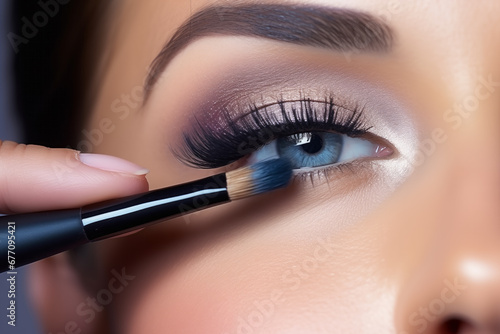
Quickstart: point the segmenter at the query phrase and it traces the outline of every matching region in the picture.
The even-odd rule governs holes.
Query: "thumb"
[[[76,151],[68,149],[53,149],[40,146],[19,144],[12,142],[0,142],[0,213],[13,213],[73,208],[96,202],[143,192],[148,190],[148,185],[145,176],[147,170],[123,159],[110,156],[93,154],[81,154]]]

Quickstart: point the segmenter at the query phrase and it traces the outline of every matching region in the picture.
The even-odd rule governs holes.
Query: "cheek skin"
[[[200,324],[216,333],[237,333],[238,328],[247,323],[273,333],[290,332],[288,326],[305,326],[304,330],[317,321],[329,324],[333,313],[344,322],[335,324],[336,329],[345,326],[346,332],[352,321],[361,316],[372,324],[387,324],[383,315],[378,313],[381,301],[391,301],[389,286],[377,268],[380,262],[373,253],[373,241],[368,233],[362,233],[350,223],[364,212],[372,209],[369,203],[361,210],[355,203],[363,202],[371,196],[385,196],[392,191],[380,182],[372,182],[369,195],[367,190],[352,194],[352,199],[347,201],[341,196],[332,196],[328,184],[320,184],[313,187],[306,181],[297,181],[290,189],[256,199],[254,203],[235,202],[236,208],[220,208],[196,214],[192,222],[195,227],[198,220],[212,225],[213,231],[200,234],[183,245],[143,254],[132,253],[140,259],[134,271],[144,273],[138,276],[127,299],[135,301],[125,318],[130,320],[123,328],[130,328],[129,333],[140,333],[146,323],[149,332],[154,333],[165,326],[186,333],[198,333]],[[349,183],[347,179],[331,183],[339,189],[360,186],[357,181]],[[140,234],[151,243],[150,234],[162,233],[159,226],[152,231],[147,230]],[[117,257],[128,257],[125,245],[117,253]],[[214,227],[225,219],[230,222],[224,227]],[[269,204],[274,195],[283,200]],[[264,312],[262,325],[257,312]],[[361,183],[371,183],[368,174]],[[290,324],[290,314],[297,320]],[[227,211],[235,211],[234,218]],[[370,282],[365,282],[365,277],[371,277]],[[311,316],[304,314],[306,308]]]
[[[379,327],[385,320],[382,314],[378,314],[379,307],[388,308],[390,304],[381,305],[390,290],[386,291],[380,286],[385,282],[380,277],[376,277],[370,265],[371,259],[364,256],[365,261],[358,257],[356,253],[343,251],[337,247],[332,246],[331,252],[343,260],[337,261],[328,259],[322,262],[329,254],[326,250],[318,253],[314,247],[302,247],[296,252],[288,252],[286,257],[281,254],[281,249],[273,248],[256,251],[252,249],[253,256],[235,253],[230,256],[212,256],[216,263],[195,261],[188,270],[157,284],[152,284],[139,301],[131,321],[129,333],[141,333],[145,324],[151,323],[150,319],[160,320],[162,325],[183,333],[198,333],[200,324],[210,332],[235,333],[245,322],[252,327],[274,333],[289,333],[292,328],[311,329],[315,322],[324,329],[337,330],[343,328],[345,333],[354,322],[361,317],[371,325]],[[154,324],[147,332],[161,333]],[[342,322],[331,323],[332,314],[337,319],[343,319]],[[367,285],[361,277],[374,277]],[[236,267],[241,261],[247,262],[245,267]],[[212,269],[206,267],[210,263]],[[334,243],[338,240],[328,240]],[[295,320],[290,322],[290,316]]]
[[[130,333],[140,333],[148,319],[159,319],[170,328],[185,333],[197,333],[200,322],[210,332],[235,333],[245,322],[256,328],[273,333],[289,333],[291,329],[300,326],[311,329],[312,323],[324,323],[321,327],[335,326],[336,331],[345,326],[346,333],[352,320],[362,317],[372,325],[383,322],[384,317],[378,313],[381,301],[390,293],[390,289],[385,290],[385,280],[377,270],[379,259],[374,258],[369,236],[364,233],[353,238],[352,230],[348,229],[343,233],[333,233],[321,238],[311,236],[305,237],[295,231],[281,230],[279,236],[271,225],[308,226],[315,229],[313,222],[335,225],[335,221],[327,221],[322,214],[309,214],[270,218],[266,215],[266,227],[246,231],[243,239],[236,235],[227,237],[217,242],[217,246],[197,245],[204,250],[187,259],[179,260],[175,263],[162,262],[165,269],[155,268],[148,276],[157,278],[152,281],[146,280],[136,282],[142,290],[129,324]],[[331,208],[327,203],[317,208],[318,213]],[[331,323],[332,314],[343,322]],[[155,328],[148,328],[148,332],[155,333]],[[371,277],[370,282],[365,282],[365,277]],[[295,319],[292,324],[289,320],[290,316]]]

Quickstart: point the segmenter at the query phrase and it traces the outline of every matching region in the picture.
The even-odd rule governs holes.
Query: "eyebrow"
[[[208,7],[196,13],[180,26],[172,37],[166,44],[152,63],[144,87],[146,101],[157,80],[173,58],[190,43],[203,37],[212,36],[241,36],[256,37],[305,46],[310,46],[331,49],[338,52],[385,52],[391,49],[393,42],[393,32],[386,24],[376,17],[366,13],[351,10],[325,7],[297,5],[249,4],[245,5],[230,6],[226,5]]]

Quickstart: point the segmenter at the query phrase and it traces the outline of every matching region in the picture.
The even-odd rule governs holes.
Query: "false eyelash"
[[[182,161],[189,166],[208,169],[221,167],[234,162],[252,153],[273,140],[299,133],[314,131],[336,132],[353,137],[358,137],[367,133],[371,127],[365,127],[362,117],[362,111],[360,107],[349,110],[334,103],[333,97],[322,101],[317,101],[309,99],[304,99],[296,101],[282,101],[262,107],[251,106],[250,111],[242,116],[232,119],[227,109],[223,112],[221,124],[215,129],[203,124],[200,120],[195,118],[192,132],[183,132],[183,144],[179,150],[173,149],[173,153]],[[279,105],[279,111],[278,115],[268,110],[273,106]],[[315,104],[325,104],[321,112]],[[299,107],[291,105],[299,103]]]

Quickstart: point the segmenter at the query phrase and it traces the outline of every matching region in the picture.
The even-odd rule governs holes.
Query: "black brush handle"
[[[214,176],[199,180],[166,188],[151,191],[141,194],[94,204],[79,209],[20,214],[0,217],[0,272],[11,270],[21,266],[59,253],[92,241],[104,239],[148,226],[163,219],[171,218],[220,204],[230,201],[227,189],[227,182],[225,174],[219,174]]]
[[[141,194],[95,204],[82,208],[82,222],[86,234],[89,240],[94,241],[104,239],[151,225],[163,219],[168,219],[231,201],[227,191],[227,181],[224,173],[183,184],[151,191]]]
[[[0,217],[0,273],[8,270],[12,271],[21,266],[59,253],[86,243],[88,240],[85,234],[81,221],[81,209],[74,209],[72,210],[66,210],[4,216]]]

